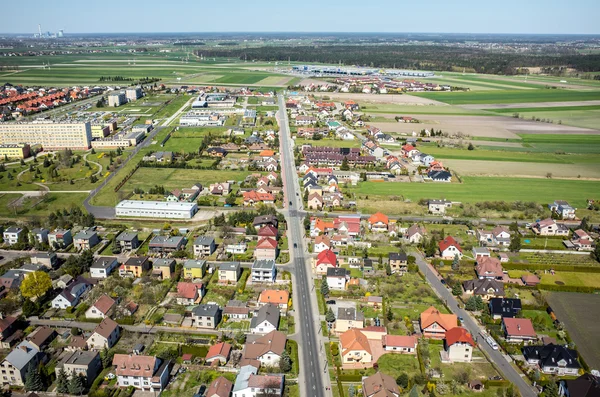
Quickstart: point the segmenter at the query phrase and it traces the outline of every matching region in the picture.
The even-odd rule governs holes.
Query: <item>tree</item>
[[[465,305],[465,309],[469,311],[478,311],[483,310],[484,306],[482,298],[479,296],[472,296],[466,301]]]
[[[77,375],[73,374],[70,379],[68,388],[69,390],[69,394],[78,395],[82,395],[85,391],[87,381],[85,376],[81,374]]]
[[[50,276],[46,273],[42,271],[35,271],[35,272],[28,274],[23,280],[20,287],[21,293],[25,298],[33,299],[37,299],[46,294],[46,292],[52,288],[52,284]]]
[[[512,252],[516,252],[520,251],[521,247],[521,243],[520,234],[518,233],[514,233],[514,231],[511,235],[510,243],[509,246],[509,250]]]
[[[350,169],[347,158],[345,156],[340,167],[340,170],[345,171],[349,171]]]
[[[25,383],[25,389],[28,391],[40,391],[44,390],[44,386],[42,377],[40,373],[39,367],[35,366],[31,362],[28,367]]]
[[[460,282],[456,282],[452,288],[452,293],[454,296],[458,296],[462,295],[462,288],[460,284]]]
[[[436,392],[441,395],[444,395],[449,393],[450,391],[450,389],[447,383],[443,382],[437,382],[436,388]]]
[[[388,276],[392,274],[392,271],[391,266],[388,260],[385,265],[386,275],[388,275]]]
[[[231,206],[235,205],[236,201],[236,197],[231,194],[230,195],[226,197],[225,202],[227,205]]]
[[[100,353],[100,356],[103,368],[107,368],[111,366],[114,354],[113,352],[112,354],[106,345]]]
[[[388,306],[387,313],[386,312],[386,317],[388,321],[392,321],[394,317],[394,315],[391,306]]]
[[[290,356],[287,351],[287,350],[284,349],[279,362],[280,371],[284,373],[285,373],[289,372],[292,368],[292,361]]]
[[[326,313],[326,320],[328,323],[332,323],[335,322],[336,318],[334,313],[331,307],[329,307]]]
[[[56,387],[56,391],[59,393],[65,394],[69,393],[69,380],[65,371],[62,367],[57,374],[56,382],[57,386]]]
[[[559,395],[559,390],[557,382],[553,380],[551,380],[546,386],[544,389],[543,393],[542,393],[544,397],[558,397]]]
[[[329,292],[329,287],[327,281],[325,277],[324,276],[321,282],[320,291],[323,296],[328,296]]]
[[[433,257],[436,253],[438,248],[437,243],[437,242],[434,236],[432,236],[427,247],[425,251],[427,257]]]
[[[469,151],[471,151],[475,149],[474,145],[471,143],[469,143],[468,148]]]
[[[348,389],[348,393],[349,397],[355,397],[356,393],[356,391],[354,385],[350,385]]]
[[[402,372],[396,379],[396,381],[397,385],[401,387],[402,389],[406,389],[408,387],[409,383],[409,378],[407,374],[408,373]]]
[[[455,254],[454,259],[453,257],[452,267],[451,265],[452,270],[456,271],[459,270],[460,264],[460,260],[458,254]]]
[[[591,255],[596,261],[600,262],[600,244],[598,243],[596,243],[594,250],[591,254]]]

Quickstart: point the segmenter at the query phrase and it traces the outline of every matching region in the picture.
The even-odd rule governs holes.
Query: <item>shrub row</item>
[[[524,264],[508,263],[504,263],[502,267],[506,270],[547,270],[552,269],[556,271],[579,272],[596,273],[600,273],[600,266],[582,266],[572,265],[550,264]]]

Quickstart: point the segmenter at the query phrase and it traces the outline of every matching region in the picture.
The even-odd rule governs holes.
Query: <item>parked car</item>
[[[334,300],[329,300],[325,302],[327,303],[326,304],[332,305],[336,304],[336,301]]]

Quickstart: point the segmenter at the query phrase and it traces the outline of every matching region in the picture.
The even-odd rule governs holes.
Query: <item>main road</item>
[[[288,228],[288,239],[290,243],[290,255],[294,269],[295,279],[294,289],[297,294],[294,307],[297,312],[297,340],[299,347],[301,387],[300,394],[304,396],[317,397],[331,395],[325,389],[325,380],[328,375],[319,340],[319,325],[318,308],[310,264],[306,259],[308,251],[304,240],[303,219],[306,214],[302,209],[302,198],[297,180],[295,165],[287,115],[283,95],[278,96],[279,111],[277,116],[280,128],[280,157],[285,200],[287,222]]]
[[[465,310],[460,308],[455,298],[444,284],[442,284],[438,276],[433,272],[420,253],[415,252],[416,262],[421,272],[425,275],[428,282],[446,304],[451,311],[463,319],[463,325],[473,336],[477,336],[479,342],[479,346],[494,364],[503,376],[519,389],[522,397],[534,397],[538,394],[535,391],[510,364],[500,350],[493,350],[479,334],[482,329],[479,326]]]

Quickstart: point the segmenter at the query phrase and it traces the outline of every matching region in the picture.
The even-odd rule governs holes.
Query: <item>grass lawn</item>
[[[429,349],[430,353],[431,367],[436,368],[441,368],[445,381],[449,381],[453,379],[455,375],[462,371],[466,371],[470,373],[470,379],[483,378],[485,379],[498,375],[498,373],[490,363],[485,358],[478,348],[473,351],[473,358],[478,361],[470,363],[461,363],[443,364],[441,363],[440,352],[443,348],[443,345],[436,345],[430,344]]]
[[[414,93],[413,95],[419,96],[455,105],[466,104],[485,104],[508,103],[558,102],[596,100],[600,100],[600,91],[582,91],[558,89],[535,89],[530,90],[497,90],[483,91],[461,92],[432,92]]]
[[[296,138],[294,141],[296,146],[300,146],[305,144],[309,144],[313,146],[321,146],[338,147],[357,148],[361,147],[361,143],[357,139],[351,140],[324,139],[316,140],[300,138]]]
[[[391,376],[395,379],[400,373],[405,372],[411,377],[420,372],[418,359],[416,355],[389,353],[381,356],[378,361],[379,370]]]
[[[586,198],[594,196],[595,192],[600,191],[600,182],[596,181],[547,179],[543,178],[470,177],[462,177],[463,183],[396,183],[374,182],[362,182],[356,187],[349,187],[348,190],[363,196],[386,196],[393,195],[402,196],[415,202],[423,198],[441,198],[468,203],[502,200],[507,201],[534,201],[540,203],[548,203],[553,201],[558,197],[568,201],[575,207],[586,207]]]
[[[47,216],[58,209],[68,209],[76,205],[84,210],[82,204],[87,195],[84,193],[71,193],[67,194],[53,193],[49,193],[41,203],[38,197],[24,199],[21,206],[17,208],[17,213],[15,214],[14,209],[10,209],[4,204],[15,200],[19,196],[16,194],[3,194],[0,198],[0,216],[8,218],[20,218],[24,216]]]
[[[600,289],[600,273],[571,272],[556,271],[554,275],[548,273],[541,275],[541,284],[550,285],[582,286]]]

